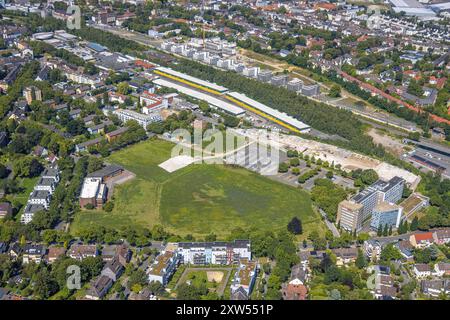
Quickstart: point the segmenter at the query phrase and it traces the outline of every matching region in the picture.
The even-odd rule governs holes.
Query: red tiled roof
[[[431,232],[425,232],[427,233],[423,233],[415,234],[414,236],[416,240],[417,241],[421,241],[432,240],[433,238],[433,236]]]
[[[415,112],[419,113],[423,112],[422,109],[407,103],[397,98],[392,96],[377,88],[356,78],[351,76],[343,71],[339,70],[338,73],[339,74],[346,79],[352,82],[356,82],[361,88],[366,89],[389,100],[405,107]],[[430,118],[435,121],[439,123],[443,123],[450,124],[450,120],[443,118],[433,114],[430,114]]]

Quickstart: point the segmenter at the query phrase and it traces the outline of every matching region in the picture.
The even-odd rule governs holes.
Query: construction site
[[[260,143],[265,143],[281,150],[295,150],[311,157],[313,156],[334,165],[340,165],[342,170],[349,172],[353,170],[360,169],[364,170],[371,169],[375,170],[381,179],[388,180],[396,176],[403,178],[412,190],[416,188],[420,181],[420,177],[408,171],[379,160],[328,144],[302,138],[298,136],[294,136],[276,133],[266,133],[262,134],[261,130],[255,129],[237,129],[236,133],[253,139],[257,138]]]

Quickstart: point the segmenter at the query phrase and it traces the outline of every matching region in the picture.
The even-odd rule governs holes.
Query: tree
[[[288,172],[289,166],[285,163],[284,162],[279,164],[279,169],[277,170],[281,173],[283,173]]]
[[[147,129],[147,131],[157,134],[161,134],[164,133],[164,129],[165,129],[164,123],[160,122],[153,122],[149,124],[146,129]]]
[[[0,164],[0,179],[2,179],[6,177],[8,173],[8,171],[6,167],[2,164]]]
[[[411,79],[409,84],[407,90],[408,93],[413,95],[419,98],[423,96],[424,92],[423,88],[422,87],[415,79]]]
[[[402,257],[400,252],[392,243],[387,245],[382,249],[380,256],[380,260],[384,262],[388,262],[392,260],[397,260],[402,258],[400,257]]]
[[[410,230],[413,231],[417,230],[418,228],[419,221],[417,216],[415,216],[412,221],[410,226]]]
[[[355,265],[360,269],[362,269],[366,267],[367,266],[367,262],[366,258],[363,253],[361,249],[358,249],[358,254],[357,258],[355,262]]]
[[[122,82],[117,85],[117,92],[123,95],[127,95],[130,91],[130,88],[128,83],[126,82]]]
[[[291,158],[289,162],[290,164],[290,166],[294,166],[295,167],[299,166],[300,163],[298,158]]]
[[[289,232],[296,235],[301,234],[302,234],[302,224],[300,219],[296,217],[294,217],[288,224],[287,228]]]
[[[332,179],[334,175],[333,173],[334,172],[330,170],[330,172],[329,170],[326,174],[326,176],[328,179]]]
[[[383,229],[381,223],[378,227],[377,232],[377,236],[382,236],[383,232]]]
[[[329,97],[336,98],[341,96],[341,87],[339,85],[335,84],[330,88],[328,95]]]
[[[369,170],[364,170],[361,174],[360,178],[362,182],[366,185],[370,185],[377,181],[379,179],[378,175],[375,170],[371,169],[367,169]]]
[[[36,159],[30,156],[26,156],[21,158],[20,158],[13,163],[13,170],[16,176],[23,177],[33,177],[38,175],[42,172],[43,168],[42,164]]]
[[[388,236],[388,226],[389,225],[385,224],[383,230],[383,236],[386,236],[384,237]]]
[[[54,294],[58,291],[58,285],[54,278],[50,276],[52,275],[50,273],[46,268],[42,268],[41,271],[36,274],[34,284],[34,294],[41,299],[46,299],[50,296]]]

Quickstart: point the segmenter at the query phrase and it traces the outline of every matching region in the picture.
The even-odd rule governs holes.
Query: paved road
[[[325,212],[321,209],[319,207],[319,211],[322,216],[324,219],[324,221],[329,230],[332,232],[334,237],[340,237],[340,234],[338,230],[335,225],[331,222],[327,220],[327,216]]]

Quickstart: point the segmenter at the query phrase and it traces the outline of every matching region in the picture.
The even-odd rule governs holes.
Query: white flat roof
[[[235,92],[230,92],[226,94],[241,101],[259,110],[280,120],[300,130],[305,130],[310,128],[310,126],[290,116],[275,109],[269,107],[250,98],[243,94]]]
[[[175,89],[180,92],[187,95],[195,98],[199,100],[203,100],[214,106],[234,115],[240,115],[246,112],[245,110],[239,107],[235,106],[231,104],[203,93],[181,85],[162,79],[157,79],[152,82],[158,85]]]
[[[159,67],[155,69],[166,73],[192,82],[209,88],[221,92],[223,92],[229,90],[225,87],[206,81],[200,79],[195,77],[190,76],[186,74],[175,71],[169,68],[161,67]]]
[[[100,179],[96,178],[85,178],[82,188],[80,196],[80,198],[92,198],[96,197],[100,184]]]

